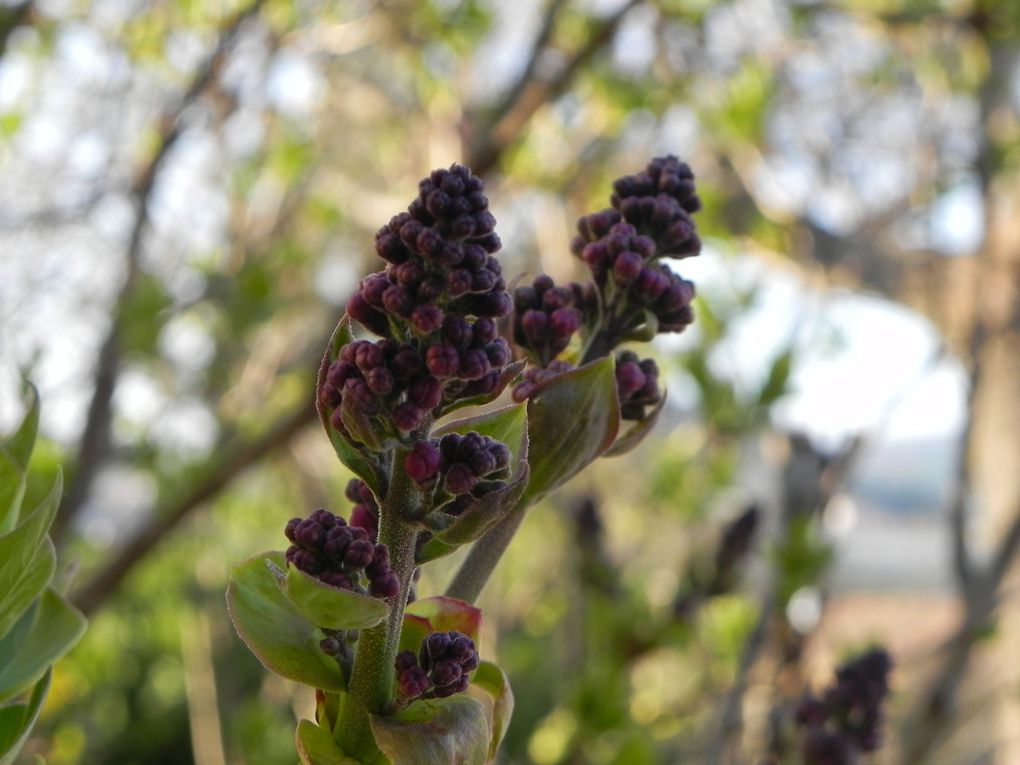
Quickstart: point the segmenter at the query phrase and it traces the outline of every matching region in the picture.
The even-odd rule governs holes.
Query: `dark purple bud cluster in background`
[[[662,395],[658,382],[659,378],[659,368],[653,359],[640,360],[636,354],[630,351],[624,351],[617,354],[615,375],[621,407],[621,417],[625,420],[643,420],[647,409],[654,406],[660,402]]]
[[[391,568],[388,548],[382,544],[374,544],[365,529],[347,524],[343,519],[324,509],[317,509],[307,518],[293,518],[286,524],[285,533],[292,544],[286,551],[286,559],[289,564],[331,586],[383,598],[395,596],[399,591],[399,581]],[[363,581],[367,579],[367,588]]]
[[[362,416],[378,419],[391,430],[404,435],[420,428],[445,402],[497,392],[504,368],[512,360],[509,345],[498,333],[495,320],[510,313],[511,303],[500,264],[493,255],[501,247],[481,181],[464,166],[454,165],[448,170],[436,170],[420,182],[418,195],[406,212],[395,216],[376,235],[376,252],[387,262],[386,269],[363,279],[348,304],[346,314],[385,339],[376,342],[360,341],[347,345],[327,370],[320,392],[320,404],[330,415],[330,425],[351,439],[340,409],[342,401],[350,400]]]
[[[886,650],[874,649],[843,665],[836,672],[836,683],[829,687],[820,698],[810,694],[800,702],[796,711],[796,723],[803,728],[802,753],[806,765],[843,765],[855,762],[859,753],[873,752],[880,747],[883,716],[882,704],[889,691],[888,679],[893,664]]]
[[[397,685],[400,698],[405,702],[425,697],[443,698],[466,690],[470,681],[469,675],[478,667],[479,659],[474,642],[468,636],[456,631],[444,632],[433,632],[423,639],[417,656],[413,651],[405,651],[397,655],[395,663]]]
[[[511,453],[505,444],[474,431],[463,435],[452,433],[437,439],[416,442],[405,459],[405,469],[408,475],[424,489],[433,491],[434,498],[442,500],[454,499],[441,508],[447,513],[458,514],[474,499],[506,485],[503,480],[508,476]]]

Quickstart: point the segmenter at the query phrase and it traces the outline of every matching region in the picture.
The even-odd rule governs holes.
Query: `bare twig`
[[[189,86],[177,104],[161,121],[156,152],[136,175],[131,191],[135,208],[135,216],[125,252],[126,272],[116,303],[110,327],[98,353],[94,388],[77,453],[77,461],[69,488],[53,528],[53,538],[59,542],[88,496],[93,482],[108,452],[113,397],[120,365],[122,324],[140,272],[139,264],[143,240],[148,224],[148,205],[155,183],[168,155],[184,130],[184,113],[205,91],[209,84],[217,75],[246,22],[258,14],[265,0],[256,0],[232,18],[222,29],[215,49],[195,74]]]
[[[117,556],[76,593],[73,598],[76,605],[86,614],[93,612],[114,592],[134,566],[172,530],[194,510],[213,499],[242,472],[287,443],[304,428],[316,420],[316,412],[311,402],[307,402],[280,419],[264,434],[250,442],[238,444],[232,449],[227,449],[227,455],[201,480],[180,497],[166,502],[154,511],[154,521],[146,527],[119,552]]]
[[[642,1],[630,0],[618,10],[598,23],[586,41],[550,79],[537,78],[534,64],[527,72],[528,77],[513,88],[516,95],[515,100],[502,113],[496,112],[496,118],[481,129],[467,132],[473,133],[473,143],[469,146],[467,162],[477,174],[486,174],[494,167],[505,152],[521,135],[528,122],[541,106],[553,100],[566,91],[579,71],[612,40],[624,17]]]

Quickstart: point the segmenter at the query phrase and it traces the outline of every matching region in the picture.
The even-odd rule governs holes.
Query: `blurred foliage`
[[[1007,177],[1020,162],[1020,128],[1015,101],[995,111],[982,160],[982,99],[1020,38],[1020,6],[1015,0],[822,2],[640,1],[621,19],[614,4],[432,0],[407,4],[266,0],[242,27],[222,62],[203,69],[244,2],[110,2],[13,3],[0,10],[0,235],[5,253],[0,273],[10,364],[38,381],[51,411],[34,454],[25,503],[35,508],[62,466],[74,481],[84,415],[106,332],[119,329],[116,390],[101,469],[60,536],[84,587],[197,488],[208,488],[118,585],[105,587],[83,642],[56,668],[40,724],[25,751],[54,765],[273,764],[292,762],[294,718],[310,714],[312,701],[263,670],[230,629],[221,600],[229,567],[258,550],[276,548],[286,518],[317,505],[341,509],[345,480],[312,420],[313,372],[348,292],[371,261],[373,231],[404,206],[403,192],[432,167],[494,155],[486,174],[503,240],[506,273],[546,270],[561,278],[579,273],[566,253],[573,219],[604,204],[612,178],[643,165],[651,153],[679,152],[695,167],[704,208],[697,220],[714,259],[736,252],[783,252],[813,280],[846,261],[854,278],[872,274],[859,260],[880,218],[900,224],[888,237],[911,256],[943,246],[930,232],[944,197],[989,168]],[[502,755],[506,763],[699,763],[718,730],[720,710],[762,609],[788,638],[784,607],[796,592],[821,586],[832,552],[819,531],[818,507],[791,514],[782,496],[756,497],[749,467],[783,468],[760,456],[777,405],[796,377],[798,343],[785,337],[757,379],[742,379],[726,362],[727,337],[755,308],[751,289],[734,296],[704,293],[691,334],[656,350],[674,396],[651,440],[574,482],[533,511],[486,595],[483,640],[509,672],[518,702]],[[731,516],[760,498],[767,519],[732,591],[703,598],[692,612],[676,608],[680,594]],[[309,422],[234,472],[228,465],[290,413],[305,411]],[[596,543],[578,529],[572,506],[580,496],[591,496],[605,530]],[[526,71],[526,55],[547,8],[558,10],[545,48]],[[439,592],[456,564],[455,556],[425,576],[420,593]],[[169,149],[147,198],[137,188],[163,145]],[[522,70],[532,74],[507,109],[500,108]],[[802,687],[788,682],[775,690],[777,705]],[[855,246],[826,250],[836,233]],[[138,223],[141,245],[131,254],[131,229]],[[117,298],[133,259],[138,273]]]

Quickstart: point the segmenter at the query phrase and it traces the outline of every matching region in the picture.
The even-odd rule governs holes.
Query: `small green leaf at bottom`
[[[295,744],[302,765],[361,765],[358,761],[345,756],[334,740],[330,732],[308,720],[300,720],[295,733]]]
[[[47,670],[44,675],[33,688],[31,696],[26,702],[0,707],[0,765],[12,765],[30,733],[40,713],[50,685],[51,671]]]
[[[485,765],[489,750],[489,728],[482,703],[468,696],[459,694],[446,698],[417,701],[393,716],[372,715],[371,726],[378,746],[393,763],[401,765]]]

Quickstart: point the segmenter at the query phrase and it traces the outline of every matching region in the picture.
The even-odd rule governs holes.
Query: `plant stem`
[[[388,618],[382,623],[361,633],[348,690],[341,705],[335,736],[345,752],[363,762],[372,762],[380,754],[370,727],[370,714],[382,712],[388,706],[394,679],[394,662],[399,642],[405,607],[415,565],[414,561],[417,526],[405,520],[413,511],[420,498],[417,487],[404,471],[403,462],[406,451],[400,449],[394,454],[392,474],[387,494],[380,506],[379,541],[389,548],[391,565],[400,582],[400,593],[392,599]]]
[[[524,497],[517,507],[480,539],[475,542],[446,590],[446,596],[460,599],[473,604],[480,595],[496,566],[508,547],[524,518],[531,503],[530,498]]]

